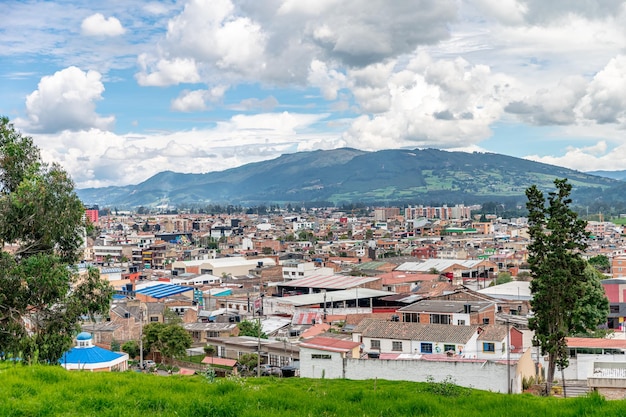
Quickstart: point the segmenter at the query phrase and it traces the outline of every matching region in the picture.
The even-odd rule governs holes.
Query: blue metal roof
[[[170,284],[159,284],[152,286],[148,287],[135,291],[136,294],[140,294],[149,296],[158,299],[168,297],[190,291],[193,291],[193,287],[189,287]]]
[[[110,351],[96,346],[90,346],[92,347],[79,348],[75,347],[68,351],[60,358],[59,362],[61,365],[70,364],[86,364],[107,363],[124,356],[124,354]]]

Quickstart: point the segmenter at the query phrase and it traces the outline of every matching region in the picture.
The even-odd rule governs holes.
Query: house
[[[518,358],[524,352],[523,333],[515,327],[503,325],[497,325],[493,324],[486,326],[482,326],[477,341],[477,358],[490,360],[505,359],[513,357]],[[507,345],[510,347],[507,352]]]
[[[461,301],[434,299],[427,299],[418,301],[408,306],[398,309],[398,312],[401,316],[403,322],[434,324],[457,325],[461,326],[474,325],[487,325],[495,322],[496,303],[487,301]]]
[[[360,343],[340,338],[320,336],[305,340],[300,343],[300,376],[307,378],[345,378],[345,363],[344,359],[353,358],[358,358],[360,351]]]
[[[626,278],[610,278],[601,281],[605,293],[609,301],[608,328],[620,331],[624,331],[624,324],[626,320]],[[616,263],[615,258],[612,262]],[[626,268],[626,259],[624,265]]]
[[[237,323],[185,323],[181,326],[190,334],[194,343],[198,343],[207,344],[208,338],[238,336],[239,330]]]
[[[375,319],[365,319],[354,328],[352,335],[353,341],[360,342],[364,353],[371,357],[379,357],[384,354],[389,353],[404,354],[422,356],[420,355],[439,354],[449,352],[460,357],[474,358],[477,354],[477,343],[480,327],[475,325],[457,326],[451,326],[439,324],[425,324],[419,323],[387,321]]]
[[[100,372],[123,371],[128,370],[128,354],[120,352],[114,352],[99,347],[93,344],[93,340],[91,334],[86,332],[80,332],[75,339],[75,346],[63,355],[59,361],[61,366],[69,370],[85,370],[93,372]]]

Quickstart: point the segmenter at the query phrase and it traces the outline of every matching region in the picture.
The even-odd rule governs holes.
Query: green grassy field
[[[441,383],[419,383],[372,380],[364,381],[261,378],[217,379],[212,383],[200,376],[189,377],[148,375],[131,372],[112,373],[69,372],[59,367],[30,367],[0,364],[0,416],[213,416],[226,417],[271,416],[276,417],[319,416],[464,416],[512,416],[626,416],[626,401],[607,401],[597,395],[581,398],[568,399],[535,397],[528,394],[510,396],[463,388]]]

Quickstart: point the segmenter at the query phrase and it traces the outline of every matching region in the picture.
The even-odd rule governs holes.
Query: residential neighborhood
[[[268,214],[146,214],[85,211],[98,234],[88,237],[82,267],[96,266],[116,291],[109,314],[82,325],[97,346],[107,349],[140,339],[143,327],[151,323],[165,323],[174,316],[193,341],[189,356],[201,354],[207,345],[215,352],[201,361],[215,366],[222,372],[237,372],[238,363],[245,354],[259,355],[258,363],[294,370],[294,375],[306,378],[391,379],[421,381],[451,377],[460,385],[499,392],[523,392],[526,381],[539,379],[548,364],[533,343],[527,320],[532,311],[529,281],[527,220],[523,218],[505,219],[491,215],[486,219],[471,213],[480,207],[405,207],[374,208],[366,217],[330,209],[273,212]],[[570,366],[564,370],[565,383],[597,389],[599,369],[626,365],[624,327],[626,308],[622,287],[626,288],[626,252],[622,229],[612,223],[589,221],[587,228],[592,235],[585,258],[604,256],[612,263],[602,284],[611,305],[607,328],[612,336],[601,349],[593,339],[570,339],[572,352]],[[260,324],[264,338],[240,335],[239,323],[251,321]],[[160,359],[157,352],[150,352],[149,360]]]

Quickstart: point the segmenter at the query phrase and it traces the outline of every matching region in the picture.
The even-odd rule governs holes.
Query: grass
[[[200,376],[161,376],[131,372],[116,373],[69,372],[59,367],[26,366],[0,364],[0,416],[210,416],[231,417],[354,416],[362,417],[427,416],[498,416],[611,416],[626,415],[626,401],[607,401],[598,396],[570,399],[534,397],[528,394],[510,396],[452,386],[449,381],[422,383],[382,381],[318,380],[294,378],[255,378],[217,379],[212,384]]]

